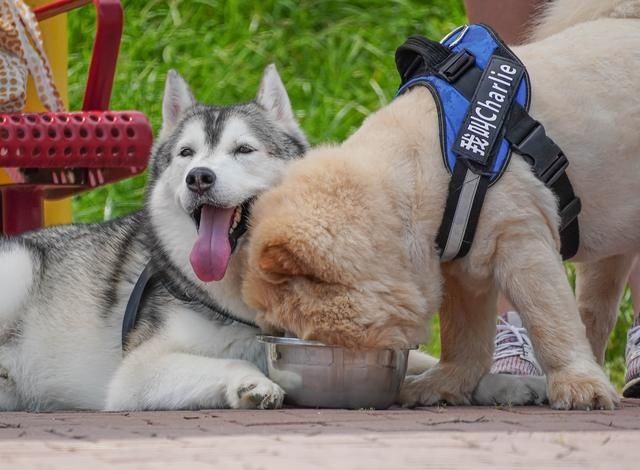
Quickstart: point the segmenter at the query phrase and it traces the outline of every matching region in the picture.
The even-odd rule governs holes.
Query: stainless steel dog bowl
[[[409,350],[384,350],[357,352],[339,347],[328,346],[316,341],[306,341],[295,338],[258,335],[258,340],[264,344],[266,348],[269,377],[286,391],[285,401],[290,404],[304,407],[357,409],[365,408],[386,409],[395,402],[406,373]]]

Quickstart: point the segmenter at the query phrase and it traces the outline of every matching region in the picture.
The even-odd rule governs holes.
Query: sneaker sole
[[[622,393],[623,397],[628,398],[640,398],[640,376],[628,382],[624,387]]]

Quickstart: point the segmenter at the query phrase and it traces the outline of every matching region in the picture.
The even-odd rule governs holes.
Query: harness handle
[[[413,76],[420,75],[436,74],[439,69],[439,65],[449,58],[453,52],[446,46],[438,42],[416,35],[410,37],[396,50],[395,57],[396,66],[401,76],[403,84]]]

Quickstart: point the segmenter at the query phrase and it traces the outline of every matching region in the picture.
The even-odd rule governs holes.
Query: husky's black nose
[[[199,194],[203,194],[214,185],[216,178],[216,174],[210,169],[202,167],[198,167],[191,170],[186,177],[186,183],[189,189],[190,190]]]

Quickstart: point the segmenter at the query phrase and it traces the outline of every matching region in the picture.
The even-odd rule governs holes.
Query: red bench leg
[[[17,235],[24,232],[36,229],[41,228],[43,224],[42,197],[41,192],[17,189],[5,189],[2,195],[2,226],[3,232],[7,235]]]

